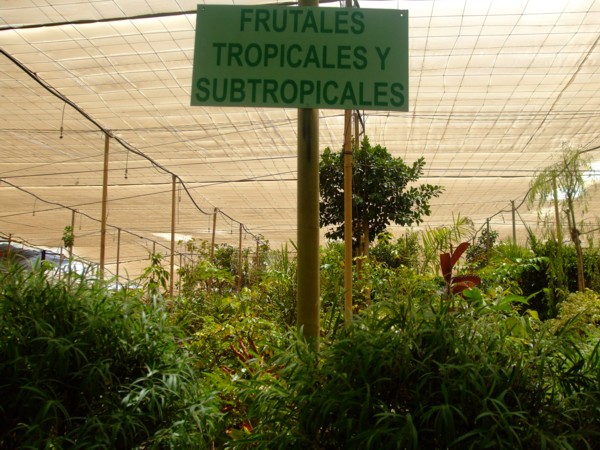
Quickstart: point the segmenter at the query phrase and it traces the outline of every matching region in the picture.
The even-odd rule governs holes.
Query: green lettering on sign
[[[239,106],[385,110],[408,111],[408,10],[394,10],[300,7],[257,7],[210,5],[198,5],[194,56],[191,104],[197,106]]]

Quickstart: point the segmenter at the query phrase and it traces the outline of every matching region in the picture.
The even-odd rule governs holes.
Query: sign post
[[[316,351],[319,346],[320,261],[319,254],[319,108],[408,111],[408,11],[338,8],[318,8],[318,0],[300,0],[298,7],[198,5],[191,102],[195,106],[277,107],[298,108],[297,142],[298,146],[298,278],[297,323]]]
[[[232,106],[347,109],[408,111],[408,12],[401,10],[361,9],[353,8],[321,8],[305,5],[318,5],[318,0],[301,0],[300,7],[198,5],[191,102],[194,106]]]

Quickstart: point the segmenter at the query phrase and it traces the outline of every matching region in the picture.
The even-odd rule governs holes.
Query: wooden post
[[[71,221],[71,231],[73,234],[74,236],[75,224],[75,210],[72,210]],[[69,253],[69,260],[71,260],[73,255],[73,251],[72,250],[73,245],[72,245],[68,247]]]
[[[347,329],[352,325],[352,239],[353,235],[352,218],[352,122],[352,110],[345,110],[344,115],[344,142],[343,146],[344,156],[344,233],[345,247],[344,270],[344,286],[345,290],[344,305],[344,322]]]
[[[102,280],[104,278],[105,262],[106,240],[107,212],[108,181],[109,148],[109,135],[105,133],[104,161],[103,174],[102,207],[101,218],[101,231],[100,254],[100,271],[99,275]]]
[[[515,244],[517,243],[516,230],[516,212],[514,200],[511,200],[512,210],[512,227],[513,243]]]
[[[121,233],[121,229],[117,227],[117,244],[116,265],[116,276],[117,290],[119,287],[119,280],[120,260],[120,253]]]
[[[490,250],[491,250],[490,230],[490,218],[486,219],[486,228],[487,232],[486,241],[486,254],[489,259]]]
[[[260,241],[257,237],[256,244],[256,267],[255,271],[256,275],[256,278],[255,282],[258,282],[260,278],[260,269],[259,271],[260,265],[260,256],[259,252],[260,248]]]
[[[345,294],[344,301],[344,322],[347,329],[352,325],[352,239],[353,232],[352,221],[352,110],[344,110],[344,141],[343,145],[344,159],[344,234],[345,246],[344,269],[344,289]],[[346,0],[345,5],[348,9],[352,7],[352,0]]]
[[[173,173],[172,178],[172,197],[171,220],[171,235],[170,258],[170,282],[169,293],[170,297],[173,297],[174,289],[174,267],[175,245],[175,235],[176,213],[176,192],[177,178]]]
[[[62,276],[62,272],[63,254],[63,246],[59,247],[59,255],[58,272],[58,280],[60,283]]]
[[[181,271],[183,260],[183,253],[182,251],[179,255],[179,267],[180,269],[178,275],[178,294],[181,295]]]
[[[238,294],[241,292],[242,278],[243,269],[242,264],[242,242],[243,226],[240,222],[239,229],[239,234],[238,257],[238,271],[237,290]]]
[[[213,218],[212,235],[211,241],[210,256],[210,262],[214,264],[214,251],[215,247],[216,229],[216,224],[218,208],[214,208]]]
[[[218,208],[214,208],[213,219],[212,234],[210,252],[210,263],[214,265],[214,252],[215,248],[216,228],[216,224]],[[208,288],[208,291],[211,292],[212,290],[212,285],[213,281],[212,277],[209,277],[207,284]]]

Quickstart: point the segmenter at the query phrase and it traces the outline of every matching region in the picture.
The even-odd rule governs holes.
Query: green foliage
[[[140,278],[144,289],[150,299],[153,299],[167,294],[167,284],[169,280],[169,271],[162,266],[163,255],[159,253],[152,253],[150,256],[150,265],[145,268]]]
[[[476,242],[469,247],[466,254],[467,261],[473,266],[477,268],[484,267],[488,262],[490,258],[492,250],[497,240],[499,235],[497,231],[484,228],[478,238]]]
[[[62,237],[62,241],[65,248],[70,249],[73,247],[75,238],[74,231],[72,226],[65,226],[64,229]]]
[[[180,277],[180,291],[182,296],[190,300],[194,300],[198,307],[202,309],[203,300],[212,298],[213,294],[226,295],[232,290],[235,284],[235,275],[230,271],[233,263],[231,259],[233,253],[230,246],[216,246],[213,263],[210,259],[210,244],[203,240],[192,239],[185,242],[186,257],[182,266],[177,270]]]
[[[199,360],[198,367],[205,372],[217,368],[238,369],[240,361],[234,351],[232,351],[232,346],[238,347],[241,340],[246,346],[250,340],[263,352],[269,352],[269,348],[278,343],[279,338],[287,331],[286,325],[271,318],[265,309],[268,305],[258,303],[259,299],[253,296],[249,290],[243,290],[239,296],[235,296],[220,298],[214,298],[208,311],[203,315],[198,327],[188,339],[189,350],[198,356]]]
[[[194,370],[196,363],[181,347],[183,337],[178,329],[172,325],[165,311],[156,305],[146,305],[141,300],[139,292],[123,290],[116,294],[109,293],[99,281],[94,282],[71,275],[68,283],[51,280],[43,267],[27,272],[11,265],[0,273],[0,394],[2,401],[0,412],[0,448],[197,448],[206,447],[221,427],[219,405],[211,392],[204,389]]]
[[[425,184],[419,185],[413,184],[422,176],[425,163],[424,158],[420,158],[410,166],[405,164],[401,158],[394,158],[385,147],[371,145],[366,136],[359,147],[353,154],[353,238],[355,243],[359,242],[365,222],[368,223],[370,236],[375,236],[385,231],[391,223],[403,225],[419,224],[431,212],[429,202],[431,198],[438,197],[442,191],[442,186]],[[330,239],[342,239],[344,235],[343,182],[343,150],[335,154],[330,148],[326,148],[320,160],[320,178],[321,200],[320,206],[321,226],[336,226],[326,234]]]
[[[543,288],[547,286],[545,270],[548,263],[547,257],[536,256],[531,250],[511,242],[503,242],[492,248],[487,265],[479,271],[484,283],[484,288],[514,294],[527,296],[541,292]]]
[[[580,237],[580,233],[576,220],[576,207],[580,210],[581,214],[585,213],[587,208],[586,201],[586,182],[587,174],[591,168],[590,158],[578,150],[565,145],[559,161],[539,172],[531,182],[528,198],[530,206],[536,203],[539,208],[550,202],[555,204],[556,239],[561,245],[563,241],[560,213],[556,213],[559,209],[564,213],[567,219],[569,234],[577,255],[577,289],[581,291],[585,288],[583,253]],[[558,258],[561,258],[559,245]]]
[[[272,319],[276,322],[291,326],[295,325],[296,319],[297,283],[297,261],[290,253],[287,243],[278,250],[271,250],[263,256],[263,260],[266,268],[258,285],[258,289],[263,300],[272,314]]]
[[[461,242],[469,240],[474,232],[472,220],[467,217],[462,217],[459,213],[454,219],[451,225],[433,228],[428,226],[421,234],[421,266],[420,271],[423,273],[439,273],[439,254],[445,252],[450,248],[454,247]]]
[[[387,258],[397,248],[403,251],[406,247],[404,238],[400,238],[397,244],[379,242],[372,248],[376,251],[367,258],[363,258],[363,265],[361,273],[353,269],[353,313],[356,314],[368,307],[364,293],[368,290],[372,302],[377,302],[405,295],[427,298],[437,295],[442,287],[442,280],[437,278],[431,278],[419,275],[415,269],[401,265],[395,268],[388,266],[388,260],[393,262],[397,259]],[[321,250],[321,293],[322,319],[321,330],[324,340],[334,339],[339,331],[343,327],[344,277],[344,243],[331,241]],[[417,238],[412,233],[410,239]],[[385,246],[383,252],[380,246]],[[383,255],[383,261],[378,259]]]
[[[548,256],[543,256],[544,242],[533,251],[511,243],[499,243],[492,248],[487,265],[477,273],[485,280],[481,287],[463,291],[463,296],[446,296],[443,276],[423,273],[410,257],[425,253],[416,243],[415,233],[397,239],[381,234],[369,257],[364,257],[361,276],[354,272],[354,320],[349,330],[343,324],[344,245],[333,241],[321,250],[321,352],[314,352],[295,328],[296,261],[287,247],[262,252],[256,278],[238,294],[229,281],[220,288],[218,272],[213,272],[212,290],[208,291],[207,274],[191,271],[182,278],[185,294],[171,300],[167,311],[160,292],[165,286],[160,258],[153,259],[139,290],[107,291],[102,283],[73,274],[60,280],[53,279],[44,265],[31,273],[12,267],[0,272],[0,393],[0,448],[265,448],[374,449],[395,447],[403,449],[440,448],[593,448],[600,435],[600,295],[590,290],[570,296],[557,306],[557,319],[541,322],[537,297],[529,292],[548,292]],[[187,255],[194,270],[215,269],[232,278],[231,269],[220,267],[234,255],[225,246],[218,266],[204,266],[206,245],[196,253]],[[431,234],[431,248],[469,232],[468,220]],[[450,280],[468,266],[457,266],[459,250],[452,244]],[[598,253],[592,247],[589,252],[590,275],[598,267]],[[364,292],[370,292],[371,306],[361,299]]]
[[[600,326],[600,294],[588,289],[584,292],[578,292],[569,294],[564,302],[559,305],[559,312],[557,317],[550,321],[553,331],[558,332],[567,326],[572,327],[580,332],[595,332]]]
[[[384,232],[379,234],[375,245],[370,250],[370,256],[376,261],[391,269],[395,269],[401,266],[403,266],[417,269],[418,265],[419,247],[418,234],[410,231],[398,238],[393,243],[393,236],[388,232]]]
[[[599,343],[584,350],[566,334],[555,336],[533,328],[530,319],[513,315],[510,311],[461,309],[455,311],[446,304],[397,299],[391,302],[378,302],[368,313],[358,317],[351,331],[323,350],[320,358],[299,341],[273,359],[276,375],[267,379],[256,377],[243,387],[241,398],[250,403],[249,419],[254,425],[253,432],[237,443],[241,448],[252,443],[267,448],[377,449],[384,448],[414,449],[429,448],[590,448],[600,432],[600,421],[596,413],[599,382]]]

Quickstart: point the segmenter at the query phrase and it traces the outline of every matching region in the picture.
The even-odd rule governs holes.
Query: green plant
[[[169,273],[162,265],[163,254],[157,253],[153,253],[149,255],[150,263],[143,271],[139,279],[145,291],[150,299],[153,299],[165,295],[167,291],[167,284],[169,280]]]
[[[481,280],[479,276],[475,275],[453,275],[453,271],[463,253],[467,250],[470,244],[467,242],[463,242],[449,252],[440,254],[440,266],[443,277],[446,283],[446,292],[447,296],[461,293],[467,289],[470,289],[481,284]]]
[[[569,294],[565,300],[558,306],[559,312],[556,318],[549,321],[552,325],[552,331],[557,332],[568,325],[582,332],[588,332],[597,330],[600,326],[600,294],[586,288],[586,291],[573,293]]]
[[[433,228],[428,226],[425,230],[420,233],[421,241],[421,263],[420,272],[425,273],[438,273],[439,267],[439,254],[463,241],[469,240],[474,232],[472,220],[467,217],[462,217],[460,214],[453,218],[452,225]]]
[[[295,325],[296,319],[297,281],[297,262],[295,258],[291,253],[286,242],[279,250],[271,250],[262,258],[267,268],[264,273],[258,287],[265,302],[273,312],[274,316],[274,320],[289,326]]]
[[[388,232],[383,232],[378,235],[375,245],[371,248],[369,256],[378,262],[384,264],[389,268],[394,269],[403,266],[417,269],[418,265],[419,250],[418,234],[415,232],[407,232],[402,236],[393,241],[393,236]]]
[[[62,240],[64,247],[70,250],[71,250],[74,244],[75,237],[74,233],[73,228],[72,226],[65,226],[63,231]]]
[[[467,261],[476,268],[484,267],[488,262],[491,256],[493,247],[495,246],[499,235],[497,231],[484,228],[478,238],[476,242],[471,245],[467,250],[466,257]]]
[[[394,447],[404,449],[439,448],[591,448],[600,430],[600,421],[594,412],[598,406],[598,368],[600,344],[584,346],[569,337],[569,332],[554,337],[544,326],[538,331],[529,318],[516,316],[504,310],[484,309],[474,314],[470,308],[454,311],[440,300],[414,301],[408,298],[378,303],[357,318],[354,326],[316,356],[300,340],[271,359],[275,377],[255,377],[242,385],[241,398],[250,404],[248,414],[254,428],[234,443],[232,447],[252,445],[268,448],[347,448],[373,449]]]
[[[560,160],[556,163],[547,167],[538,173],[532,181],[528,195],[528,200],[530,205],[536,204],[540,207],[551,201],[554,203],[556,231],[556,239],[559,245],[558,257],[560,258],[560,251],[562,243],[562,235],[561,216],[559,211],[561,207],[567,219],[569,233],[577,255],[577,289],[583,291],[585,287],[583,252],[580,236],[581,232],[577,225],[576,218],[576,206],[580,209],[582,213],[586,211],[586,179],[591,167],[590,159],[579,150],[564,145]]]
[[[370,144],[369,139],[365,137],[353,155],[353,239],[357,249],[364,244],[368,249],[370,237],[384,232],[390,223],[405,225],[419,224],[430,212],[430,198],[438,197],[444,189],[440,186],[427,184],[413,185],[422,176],[425,163],[424,158],[420,158],[411,165],[406,165],[401,158],[394,158],[385,147]],[[320,185],[321,195],[320,210],[322,226],[334,225],[334,229],[326,233],[327,237],[334,239],[341,239],[344,233],[343,188],[343,150],[337,153],[332,152],[330,148],[326,148],[321,156],[320,167]],[[366,250],[361,254],[369,254]]]
[[[179,328],[172,325],[166,311],[156,304],[145,304],[140,297],[141,292],[124,290],[114,293],[107,291],[102,282],[71,275],[68,283],[52,279],[42,265],[30,272],[16,266],[8,266],[0,275],[0,392],[3,401],[0,410],[0,448],[178,448],[205,448],[221,430],[219,403],[212,393],[204,387],[194,368],[198,362],[181,347],[184,338]]]

